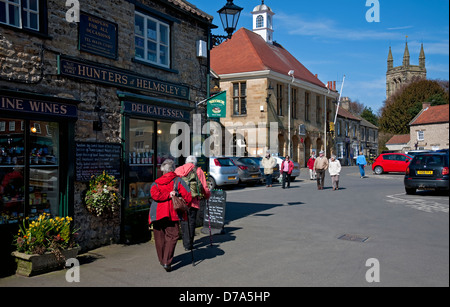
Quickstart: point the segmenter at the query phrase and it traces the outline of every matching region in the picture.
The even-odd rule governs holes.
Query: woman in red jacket
[[[174,173],[174,162],[171,160],[165,160],[161,166],[161,171],[163,172],[163,176],[155,181],[151,189],[151,196],[153,201],[150,209],[149,220],[149,224],[153,224],[153,233],[158,257],[161,264],[167,272],[171,272],[171,264],[173,260],[175,248],[179,237],[179,226],[180,218],[173,207],[172,198],[176,193],[174,190],[176,185],[179,194],[189,205],[192,201],[192,197],[189,189],[181,178]]]
[[[282,162],[281,166],[282,182],[282,188],[285,189],[286,181],[287,183],[287,188],[290,188],[291,176],[292,173],[294,169],[294,165],[289,156],[286,156],[284,161]]]

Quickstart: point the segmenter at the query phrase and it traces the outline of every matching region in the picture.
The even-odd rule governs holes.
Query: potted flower
[[[115,217],[118,215],[122,198],[119,191],[118,182],[114,176],[110,175],[103,171],[103,173],[97,176],[93,176],[89,184],[89,188],[86,193],[85,198],[85,203],[87,210],[91,213],[96,216],[111,216]]]
[[[17,265],[18,265],[16,273],[20,275],[31,276],[52,271],[63,267],[67,259],[75,258],[79,252],[79,248],[75,242],[76,233],[72,226],[72,218],[68,217],[51,217],[48,213],[44,213],[35,220],[30,220],[28,217],[24,219],[15,238],[14,243],[17,249],[12,255],[16,258]]]

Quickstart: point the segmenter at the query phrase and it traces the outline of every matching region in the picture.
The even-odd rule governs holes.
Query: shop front
[[[27,217],[31,220],[35,219],[44,212],[55,216],[73,216],[73,210],[73,186],[73,175],[74,167],[73,162],[74,126],[77,119],[77,107],[78,101],[31,93],[4,90],[0,90],[0,221],[0,241],[1,259],[11,260],[9,256],[13,235],[17,233],[19,220]]]
[[[160,169],[162,163],[167,159],[171,159],[175,161],[176,166],[182,165],[185,158],[171,151],[171,144],[178,134],[171,134],[171,128],[174,123],[179,122],[189,123],[192,109],[188,104],[141,95],[119,92],[118,95],[121,101],[122,111],[122,133],[124,141],[124,168],[123,193],[124,199],[123,222],[123,230],[125,242],[136,242],[149,240],[148,215],[150,204],[149,200],[151,186],[156,179],[162,176]]]

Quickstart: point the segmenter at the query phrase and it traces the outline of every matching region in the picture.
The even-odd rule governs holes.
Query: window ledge
[[[136,58],[132,58],[131,61],[135,63],[141,64],[147,66],[157,69],[172,73],[179,74],[179,71],[177,70],[175,70],[161,66],[149,63],[142,60]]]

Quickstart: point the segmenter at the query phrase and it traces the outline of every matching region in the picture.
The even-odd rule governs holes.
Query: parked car
[[[294,169],[291,175],[291,182],[295,181],[296,178],[300,176],[300,167],[298,163],[294,161],[293,160],[294,165]],[[285,157],[274,156],[274,157],[276,160],[280,170],[280,174],[281,172],[281,165],[282,163],[285,159]]]
[[[218,186],[233,185],[237,185],[239,182],[239,177],[238,168],[230,158],[220,157],[209,157],[209,168],[210,172],[209,173],[208,184],[210,189],[213,190]]]
[[[404,173],[413,157],[412,156],[400,153],[389,153],[387,154],[382,154],[378,156],[375,160],[372,165],[372,169],[375,174],[379,175],[383,173],[396,172],[400,172]]]
[[[429,150],[410,150],[412,151],[407,151],[406,154],[410,156],[414,157],[414,156],[419,154],[433,152]]]
[[[418,155],[414,157],[406,171],[404,182],[405,190],[407,194],[415,194],[417,189],[426,190],[426,189],[443,190],[449,191],[449,154],[445,152],[434,153],[426,153]]]
[[[264,168],[262,165],[262,157],[248,157],[248,158],[253,160],[258,163],[260,168],[260,172],[262,177],[261,181],[264,183],[265,181]],[[272,177],[273,181],[274,181],[278,180],[280,176],[280,172],[278,164],[273,168],[273,173]]]
[[[262,180],[262,176],[260,170],[259,162],[247,157],[231,157],[230,159],[235,163],[238,168],[239,178],[240,183],[253,184],[253,185],[258,183]]]

